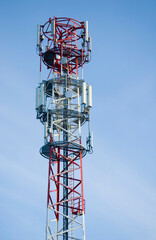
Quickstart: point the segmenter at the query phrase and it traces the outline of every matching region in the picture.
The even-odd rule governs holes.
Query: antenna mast
[[[85,224],[84,220],[85,208],[85,204],[83,188],[83,175],[82,160],[87,152],[92,153],[93,146],[92,143],[92,135],[90,132],[90,110],[92,106],[92,87],[85,82],[83,78],[83,65],[90,61],[91,47],[91,38],[88,32],[88,21],[83,22],[70,18],[63,17],[59,18],[55,17],[52,20],[51,18],[43,25],[37,25],[37,52],[40,58],[40,73],[48,76],[38,83],[36,90],[36,107],[37,117],[44,126],[44,144],[40,150],[41,155],[49,160],[48,183],[47,206],[46,240],[57,240],[61,239],[65,240],[72,239],[76,240],[81,239],[85,240]],[[85,147],[83,144],[83,140],[81,136],[81,128],[87,121],[89,131]],[[81,77],[79,77],[79,72],[81,68]]]

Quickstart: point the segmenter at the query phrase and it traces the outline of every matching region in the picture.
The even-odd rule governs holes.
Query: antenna
[[[71,18],[63,17],[58,18],[54,17],[42,25],[37,25],[37,47],[40,60],[40,72],[47,72],[47,77],[40,82],[36,90],[36,107],[37,117],[44,126],[44,144],[40,149],[40,153],[44,158],[48,159],[49,168],[48,175],[47,213],[46,230],[46,240],[56,240],[81,239],[85,240],[85,224],[84,220],[85,210],[85,203],[83,185],[83,170],[82,163],[85,155],[92,152],[93,145],[92,142],[92,135],[90,131],[90,111],[92,107],[92,87],[79,77],[80,70],[83,71],[83,65],[88,62],[91,50],[91,39],[88,32],[88,21],[79,21]],[[88,135],[86,144],[82,136],[81,125],[87,125],[88,122]]]

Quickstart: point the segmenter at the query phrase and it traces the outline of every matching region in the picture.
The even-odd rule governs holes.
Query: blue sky
[[[86,212],[86,239],[109,240],[156,240],[156,178],[155,174],[156,164],[156,150],[155,146],[156,130],[156,22],[156,1],[148,0],[128,1],[124,0],[96,1],[61,1],[7,1],[1,0],[0,5],[1,35],[1,49],[0,74],[1,82],[0,95],[1,99],[0,103],[1,113],[0,121],[1,131],[0,174],[0,216],[1,238],[9,240],[23,240],[44,239],[45,233],[46,200],[47,188],[47,161],[40,156],[38,152],[43,143],[43,132],[42,125],[36,120],[35,108],[35,90],[39,77],[39,59],[35,52],[36,36],[36,23],[43,24],[49,17],[58,16],[66,16],[89,21],[89,31],[93,41],[92,61],[85,66],[85,80],[93,86],[92,128],[94,133],[94,154],[86,156],[84,160],[84,173],[85,195],[87,207]]]

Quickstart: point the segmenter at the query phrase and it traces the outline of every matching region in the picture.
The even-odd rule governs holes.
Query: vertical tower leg
[[[59,230],[59,202],[60,188],[60,174],[59,176],[60,172],[60,158],[59,160],[60,152],[60,148],[58,148],[57,161],[57,200],[56,200],[58,204],[57,205],[56,207],[57,211],[57,216],[56,220],[57,218],[56,227],[56,233],[58,234]],[[56,236],[56,240],[58,240],[58,235]]]
[[[69,158],[68,157],[68,149],[66,148],[63,152],[63,153],[65,157],[63,163],[63,168],[66,173],[64,174],[63,175],[63,185],[64,183],[63,192],[63,198],[65,202],[63,204],[63,215],[64,213],[63,220],[63,231],[67,231],[68,229],[68,218],[65,216],[68,216],[68,162],[66,158]],[[67,131],[64,131],[63,134],[63,140],[64,142],[68,142],[68,132],[67,134],[68,126],[68,120],[64,120],[63,128]],[[67,98],[64,102],[65,105],[64,110],[64,119],[66,119],[66,112],[68,109],[68,101]],[[68,232],[64,232],[63,235],[63,240],[68,240]],[[64,94],[66,91],[67,85],[67,81],[66,84],[66,86],[64,86]]]
[[[68,183],[68,172],[64,174],[63,175],[63,183],[65,186],[63,188],[63,197],[64,201],[67,201],[63,203],[63,215],[64,213],[63,220],[63,231],[67,231],[68,229],[68,218],[65,216],[68,216],[68,187],[67,189]],[[65,159],[64,158],[63,167],[64,171],[68,171],[68,161]],[[68,240],[68,232],[64,232],[66,233],[63,233],[63,240]],[[64,156],[67,157],[68,157],[68,150],[64,150]]]
[[[82,180],[81,184],[81,188],[82,202],[82,208],[83,222],[83,240],[85,240],[85,221],[84,210],[85,208],[84,203],[84,199],[83,184],[83,175],[82,160],[82,154],[80,150],[80,160],[81,174],[81,182]],[[80,139],[80,143],[81,145],[81,141]]]

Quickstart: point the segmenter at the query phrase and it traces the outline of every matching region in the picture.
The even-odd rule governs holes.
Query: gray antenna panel
[[[55,34],[55,20],[52,20],[51,23],[51,35],[54,36]]]

